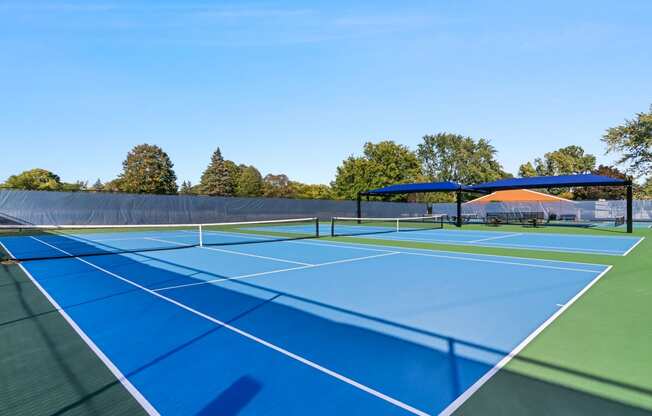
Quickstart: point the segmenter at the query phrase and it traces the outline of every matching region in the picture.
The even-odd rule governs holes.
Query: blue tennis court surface
[[[473,390],[480,379],[504,363],[509,352],[517,351],[607,271],[609,266],[599,265],[338,243],[312,239],[214,247],[196,247],[174,250],[26,262],[20,264],[146,410],[153,414],[375,414],[435,414],[449,411]],[[0,239],[7,250],[46,247],[57,252],[56,240],[45,241],[40,237],[10,237]],[[172,242],[188,235],[148,235]],[[102,234],[103,240],[122,236]]]
[[[337,231],[341,234],[355,237],[399,241],[409,241],[429,243],[471,245],[489,247],[510,248],[605,255],[625,255],[641,241],[641,237],[609,236],[546,233],[487,231],[443,229],[396,232],[388,231],[387,227],[377,227],[366,225],[359,226],[346,224],[337,226]],[[305,227],[299,226],[278,226],[277,231],[294,232],[305,231]],[[329,235],[331,230],[329,224],[321,224],[320,234]]]

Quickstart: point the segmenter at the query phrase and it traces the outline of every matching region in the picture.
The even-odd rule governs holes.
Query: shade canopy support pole
[[[360,223],[360,220],[359,220],[362,216],[361,203],[361,193],[358,193],[357,196],[357,214],[356,216],[358,219],[358,223]]]
[[[460,190],[459,189],[456,193],[457,211],[456,224],[457,228],[462,226],[462,194]]]
[[[627,229],[627,233],[633,233],[633,193],[632,184],[630,183],[626,185],[626,213]]]

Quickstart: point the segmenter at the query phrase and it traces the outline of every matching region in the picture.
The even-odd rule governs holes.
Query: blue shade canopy
[[[471,186],[468,188],[478,191],[489,191],[513,189],[552,188],[557,187],[590,186],[622,186],[631,184],[631,180],[619,179],[606,176],[590,174],[578,174],[576,175],[545,176],[518,178],[511,178],[494,181]]]
[[[454,192],[468,188],[455,182],[432,182],[430,183],[420,183],[400,184],[392,185],[385,187],[367,191],[360,194],[363,195],[388,195],[395,194],[414,193],[437,192]]]

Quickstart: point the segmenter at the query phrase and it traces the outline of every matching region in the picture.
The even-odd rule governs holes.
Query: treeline
[[[0,188],[34,190],[64,191],[117,192],[152,194],[177,194],[223,196],[294,198],[313,199],[328,199],[333,197],[330,186],[307,184],[290,180],[286,174],[267,174],[264,178],[256,167],[237,163],[224,159],[219,148],[214,151],[207,167],[203,172],[199,183],[194,185],[189,181],[183,181],[179,188],[173,163],[165,151],[158,146],[149,144],[142,144],[134,147],[128,154],[122,165],[122,173],[116,178],[103,184],[100,179],[91,185],[84,181],[69,183],[62,182],[59,176],[45,169],[32,169],[9,177],[5,183],[1,184]]]
[[[290,180],[286,174],[267,174],[264,178],[255,166],[239,164],[224,158],[219,148],[214,151],[197,185],[185,180],[178,186],[173,164],[168,155],[158,146],[147,144],[137,145],[128,153],[118,177],[104,184],[99,181],[90,186],[85,182],[65,183],[55,174],[43,169],[33,169],[11,177],[0,187],[9,188],[64,191],[94,191],[163,194],[186,194],[222,196],[302,198],[313,199],[355,199],[359,192],[398,183],[444,181],[473,184],[510,177],[496,158],[496,150],[486,138],[478,139],[444,132],[432,135],[425,135],[414,150],[390,140],[365,143],[360,156],[351,155],[338,165],[335,179],[328,185],[312,185]],[[625,172],[614,166],[596,165],[596,157],[576,144],[557,149],[520,165],[518,172],[520,177],[592,173],[618,178],[626,178],[626,172],[637,177],[646,177],[644,184],[635,186],[635,197],[640,198],[652,198],[652,106],[648,113],[640,113],[622,125],[608,129],[602,138],[607,153],[613,152],[620,155],[617,165],[625,166]],[[624,190],[610,187],[548,189],[550,193],[577,200],[622,199]],[[403,201],[407,199],[432,202],[450,202],[454,196],[446,194],[424,194],[426,195],[394,196],[392,200]]]

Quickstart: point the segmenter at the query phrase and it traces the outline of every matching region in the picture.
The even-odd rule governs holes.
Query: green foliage
[[[128,154],[123,164],[123,171],[119,177],[119,181],[111,185],[117,185],[117,189],[123,192],[138,193],[161,194],[175,194],[177,191],[176,176],[173,169],[173,164],[167,154],[158,146],[146,144],[136,145]]]
[[[342,162],[341,166],[337,168],[336,178],[331,184],[335,197],[349,199],[356,199],[359,192],[392,184],[414,182],[420,176],[420,167],[416,155],[405,146],[397,144],[388,140],[375,143],[368,142],[364,145],[363,156],[359,157],[351,156]],[[398,196],[391,199],[398,200],[404,200],[406,196]]]
[[[263,178],[259,171],[253,166],[241,166],[239,175],[236,182],[236,195],[243,197],[257,197],[263,195]]]
[[[204,195],[221,196],[232,196],[234,193],[234,185],[229,168],[230,165],[226,163],[218,146],[212,155],[210,163],[201,176],[199,187],[199,192]]]
[[[36,168],[21,173],[17,175],[11,175],[2,186],[4,188],[31,190],[42,190],[57,191],[61,190],[63,185],[58,175],[44,169]]]
[[[239,178],[242,172],[242,169],[246,167],[245,165],[238,165],[234,162],[230,160],[225,160],[224,163],[227,168],[229,177],[230,185],[232,189],[234,194],[236,193],[237,183],[238,185]]]
[[[333,194],[332,189],[328,185],[318,184],[306,184],[299,182],[291,181],[289,185],[291,189],[291,194],[293,198],[304,199],[333,199]]]
[[[635,120],[625,120],[624,124],[607,130],[602,139],[607,145],[607,153],[616,152],[623,154],[617,162],[619,164],[626,164],[629,171],[637,176],[644,176],[652,174],[652,105],[647,113],[637,113]]]
[[[538,176],[546,176],[572,174],[580,174],[589,173],[595,169],[596,157],[590,154],[585,154],[584,150],[581,146],[571,145],[545,154],[543,159],[539,158],[535,159],[535,169]]]
[[[72,192],[83,191],[88,190],[88,182],[86,181],[77,181],[74,183],[62,183],[61,189],[59,190],[63,191]]]
[[[417,153],[425,177],[430,181],[452,181],[467,184],[472,184],[501,179],[508,176],[500,164],[495,158],[497,152],[487,139],[474,140],[470,137],[447,133],[439,133],[435,135],[426,135],[418,146]]]
[[[29,190],[62,191],[72,192],[79,191],[83,191],[88,189],[88,184],[84,181],[77,181],[74,183],[61,182],[59,176],[47,170],[38,168],[26,171],[16,175],[10,176],[4,184],[0,185],[0,188]]]
[[[642,185],[634,188],[634,199],[648,200],[652,199],[652,175],[646,179],[646,180]]]
[[[194,190],[191,182],[189,181],[183,181],[179,190],[179,194],[190,195],[190,194],[194,194]]]
[[[281,174],[275,175],[273,174],[269,174],[264,177],[263,182],[263,197],[291,198],[293,190],[290,186],[290,181],[286,174]]]
[[[111,181],[105,183],[102,189],[103,191],[108,192],[122,192],[123,183],[122,179],[119,177]]]
[[[104,187],[104,186],[100,179],[98,178],[95,183],[94,183],[90,189],[92,191],[102,191]]]
[[[621,185],[616,187],[582,187],[573,189],[573,198],[577,200],[597,200],[601,199],[610,200],[621,200],[626,198],[626,190]],[[601,175],[621,179],[626,179],[626,175],[614,167],[610,166],[600,165],[599,167],[591,172],[594,174]]]
[[[531,162],[527,162],[527,163],[520,165],[518,173],[519,178],[520,177],[532,177],[537,176],[537,173],[534,167]]]

